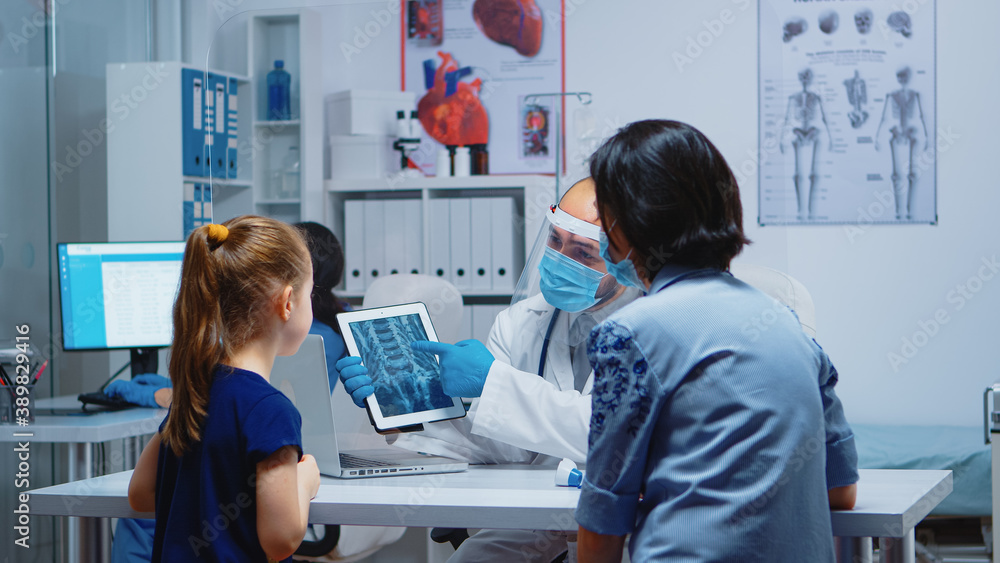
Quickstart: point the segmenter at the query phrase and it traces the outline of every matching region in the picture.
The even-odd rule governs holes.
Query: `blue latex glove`
[[[155,400],[155,392],[163,388],[172,387],[171,379],[156,374],[141,374],[130,380],[114,380],[105,388],[104,393],[112,397],[119,397],[132,404],[145,407],[159,407]]]
[[[439,355],[440,360],[442,388],[444,393],[452,397],[480,397],[482,393],[488,373],[495,359],[486,346],[477,340],[472,339],[459,342],[455,345],[428,341],[415,341],[411,343],[411,350]]]
[[[362,363],[362,358],[355,356],[348,356],[339,360],[334,366],[337,371],[346,391],[358,407],[365,407],[364,399],[374,393],[374,389],[371,378],[369,377],[367,368]]]

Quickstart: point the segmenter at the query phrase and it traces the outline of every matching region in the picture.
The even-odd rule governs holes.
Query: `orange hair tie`
[[[207,238],[213,250],[223,243],[228,237],[229,232],[228,228],[220,224],[210,224],[206,227],[208,228]]]

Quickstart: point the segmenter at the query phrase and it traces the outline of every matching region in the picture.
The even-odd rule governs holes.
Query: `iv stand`
[[[562,135],[561,117],[562,109],[561,107],[553,107],[555,118],[555,160],[556,164],[555,177],[555,197],[557,202],[561,196],[560,184],[561,170],[560,161],[562,154],[562,146],[563,142]],[[527,95],[524,100],[525,103],[531,103],[539,98],[546,97],[564,98],[574,96],[583,105],[589,105],[592,101],[592,94],[588,92],[562,92],[560,93],[544,93]]]

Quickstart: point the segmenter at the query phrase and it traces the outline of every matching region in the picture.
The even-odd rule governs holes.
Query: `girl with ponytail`
[[[287,224],[263,217],[245,216],[198,228],[187,239],[180,286],[173,314],[173,343],[169,365],[174,392],[170,412],[141,455],[129,486],[129,500],[133,510],[156,513],[153,561],[288,561],[305,534],[310,501],[319,489],[319,471],[312,456],[301,454],[301,417],[290,401],[268,383],[275,356],[296,353],[312,323],[312,270],[309,252],[299,232]]]

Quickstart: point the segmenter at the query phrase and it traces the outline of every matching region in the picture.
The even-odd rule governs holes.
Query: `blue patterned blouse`
[[[838,374],[821,348],[803,333],[793,313],[770,297],[723,272],[668,266],[654,280],[649,295],[630,304],[593,330],[587,352],[595,373],[587,468],[576,516],[579,524],[595,533],[621,535],[632,533],[630,551],[633,561],[833,562],[834,556],[827,489],[857,482],[857,456],[852,433],[834,390]]]

